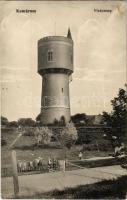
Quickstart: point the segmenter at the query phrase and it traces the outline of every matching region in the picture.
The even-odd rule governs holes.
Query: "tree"
[[[4,140],[3,136],[1,136],[1,146],[3,146],[7,145],[7,143],[5,139]]]
[[[66,151],[67,147],[69,150],[75,143],[78,137],[76,128],[75,127],[73,123],[71,122],[69,123],[67,123],[66,126],[65,126],[60,129],[59,130],[54,136],[63,148],[64,152],[64,159],[66,159]]]
[[[36,120],[36,125],[38,126],[42,126],[41,113],[37,115]]]
[[[112,130],[115,136],[116,135],[119,139],[124,141],[125,137],[126,128],[126,124],[127,108],[126,110],[127,102],[127,95],[125,90],[123,89],[119,89],[119,91],[118,96],[114,98],[111,102],[112,106],[113,106],[113,110],[111,114],[112,122]]]
[[[33,119],[29,118],[20,118],[18,121],[18,125],[25,127],[34,127],[35,125],[35,121]]]
[[[94,125],[95,119],[95,115],[87,115],[86,119],[86,123],[89,127],[90,126]]]
[[[78,137],[76,128],[75,127],[73,123],[71,122],[72,123],[67,123],[65,127],[63,127],[59,136],[59,140],[63,147],[67,147],[69,149],[74,145]]]
[[[37,142],[37,145],[41,144],[46,145],[44,144],[49,144],[51,140],[52,135],[52,131],[47,127],[43,127],[39,128],[36,128],[35,133],[35,138]]]
[[[87,121],[87,118],[85,113],[79,113],[77,114],[76,114],[72,116],[71,117],[72,122],[77,126],[81,125],[83,121],[85,125]]]
[[[107,112],[103,111],[102,118],[102,124],[109,126],[111,126],[112,122],[111,114],[110,114]]]
[[[127,95],[125,90],[120,88],[118,93],[117,97],[115,97],[112,101],[111,99],[111,104],[113,109],[111,113],[103,112],[103,118],[104,122],[106,125],[111,127],[111,131],[110,133],[111,137],[115,135],[119,143],[120,142],[122,141],[125,142],[126,128],[127,112]]]
[[[11,127],[18,127],[18,122],[16,121],[12,121],[8,123],[8,126]]]
[[[89,144],[91,142],[91,138],[90,135],[86,134],[85,140],[85,144]]]
[[[9,122],[7,118],[2,116],[1,117],[1,125],[6,125],[4,126],[8,125]]]
[[[42,121],[41,120],[41,113],[37,115],[36,120],[38,122]]]

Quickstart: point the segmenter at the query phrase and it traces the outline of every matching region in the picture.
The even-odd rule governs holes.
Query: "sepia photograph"
[[[53,1],[39,1],[35,0],[29,1],[7,0],[9,1],[0,1],[0,44],[1,92],[1,199],[127,199],[127,42],[127,31],[126,27],[127,21],[127,2],[124,0],[117,1],[113,0],[105,1],[101,0],[79,1]]]

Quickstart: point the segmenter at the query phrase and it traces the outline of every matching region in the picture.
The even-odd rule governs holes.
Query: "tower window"
[[[63,92],[63,87],[62,89],[62,94]]]
[[[53,61],[53,51],[48,51],[47,58],[48,61]]]

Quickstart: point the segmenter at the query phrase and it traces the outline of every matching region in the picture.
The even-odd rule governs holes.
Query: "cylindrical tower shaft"
[[[43,75],[42,90],[42,103],[41,101],[42,108],[41,113],[42,111],[42,120],[44,124],[56,122],[54,121],[56,120],[60,121],[62,117],[64,117],[66,122],[68,122],[70,119],[70,109],[69,90],[69,78],[68,74],[60,73],[54,73],[50,74],[47,74]]]

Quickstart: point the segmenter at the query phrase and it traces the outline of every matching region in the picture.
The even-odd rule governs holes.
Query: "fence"
[[[65,160],[58,160],[60,161],[55,160],[52,162],[51,160],[50,164],[48,161],[48,164],[44,166],[42,162],[41,166],[39,162],[38,163],[34,163],[35,159],[31,164],[29,161],[25,162],[24,161],[20,161],[20,163],[17,162],[16,150],[15,152],[14,149],[11,153],[12,164],[13,180],[14,190],[14,194],[15,198],[18,198],[19,194],[19,185],[18,176],[21,175],[25,175],[27,172],[27,176],[30,171],[30,175],[31,175],[37,172],[41,173],[44,172],[58,171],[62,171],[65,172]],[[29,162],[29,166],[28,164]]]

